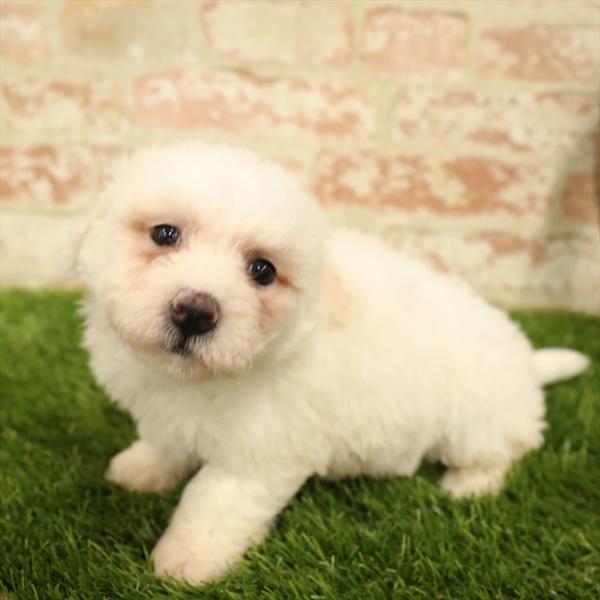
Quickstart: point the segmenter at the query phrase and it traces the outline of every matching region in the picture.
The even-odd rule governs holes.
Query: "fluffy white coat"
[[[349,230],[328,232],[316,203],[285,172],[246,151],[196,144],[146,149],[121,165],[85,230],[80,249],[80,270],[91,291],[85,306],[86,322],[85,343],[96,378],[137,423],[140,438],[110,461],[108,478],[133,490],[159,491],[171,488],[194,471],[170,524],[152,553],[156,571],[199,583],[219,578],[249,547],[261,541],[273,519],[312,474],[324,477],[412,475],[424,460],[440,461],[448,467],[440,484],[456,497],[497,491],[511,463],[541,445],[545,419],[542,384],[583,371],[587,358],[568,350],[533,351],[529,341],[502,311],[489,305],[462,284],[396,252],[374,239]],[[177,292],[184,288],[211,293],[221,305],[222,319],[207,339],[190,340],[190,352],[184,356],[172,351],[173,332],[166,307]],[[278,278],[272,285],[258,286],[247,276],[247,262],[257,256],[266,257],[276,266]],[[183,238],[177,248],[158,248],[150,238],[151,228],[164,223],[177,225]]]

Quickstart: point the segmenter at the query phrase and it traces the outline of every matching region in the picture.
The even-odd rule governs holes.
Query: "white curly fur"
[[[465,286],[397,253],[376,240],[349,230],[328,232],[317,205],[287,173],[246,151],[197,143],[146,149],[121,165],[84,232],[79,255],[80,270],[91,291],[85,305],[86,322],[85,341],[97,379],[136,422],[140,439],[113,458],[107,473],[110,480],[135,490],[160,491],[172,487],[203,465],[188,483],[170,525],[152,553],[156,571],[199,583],[219,578],[252,545],[261,541],[274,518],[311,474],[324,477],[412,475],[424,460],[440,461],[448,467],[441,484],[456,497],[498,491],[510,464],[541,444],[544,425],[543,382],[582,372],[587,359],[570,350],[537,355],[524,335],[502,311],[488,305]],[[221,304],[221,318],[214,332],[191,341],[187,357],[172,352],[174,332],[168,317],[169,302],[182,287],[209,293]],[[258,286],[247,275],[247,261],[260,256],[275,264],[279,277],[272,285]],[[182,230],[182,243],[174,248],[158,248],[150,238],[150,228],[166,222]]]

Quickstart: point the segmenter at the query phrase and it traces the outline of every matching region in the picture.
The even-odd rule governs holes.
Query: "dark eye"
[[[166,224],[162,224],[156,226],[151,229],[151,238],[158,246],[175,246],[181,242],[181,232],[177,227]]]
[[[264,286],[271,284],[275,280],[276,274],[276,270],[272,263],[264,259],[257,259],[248,264],[248,272],[252,280],[258,284]]]

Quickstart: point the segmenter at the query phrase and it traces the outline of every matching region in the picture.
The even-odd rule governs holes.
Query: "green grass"
[[[515,317],[538,346],[563,345],[581,349],[594,357],[593,366],[583,377],[548,389],[548,428],[545,446],[514,467],[505,490],[498,498],[454,502],[435,485],[441,469],[427,466],[412,478],[383,480],[359,479],[335,484],[311,480],[278,520],[268,539],[245,559],[238,570],[220,582],[199,590],[153,577],[147,557],[176,504],[180,490],[164,495],[130,493],[105,482],[102,474],[111,456],[130,442],[135,432],[131,422],[94,382],[79,344],[81,329],[74,294],[53,292],[34,293],[15,291],[0,295],[0,390],[1,394],[0,485],[0,596],[22,600],[192,598],[355,599],[600,598],[600,320],[580,315],[518,313]]]

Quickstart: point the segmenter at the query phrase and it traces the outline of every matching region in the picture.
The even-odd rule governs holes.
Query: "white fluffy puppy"
[[[158,491],[170,488],[201,467],[187,485],[170,524],[152,553],[156,571],[198,583],[218,578],[252,545],[261,541],[274,518],[310,476],[336,477],[412,475],[424,459],[440,461],[448,467],[440,484],[456,497],[497,491],[511,463],[541,444],[544,425],[543,384],[582,372],[588,359],[569,350],[534,351],[525,336],[501,311],[485,303],[464,286],[366,236],[346,231],[327,232],[319,207],[283,170],[244,150],[193,144],[143,150],[121,166],[87,227],[79,252],[81,272],[91,292],[85,303],[85,342],[96,378],[137,423],[139,439],[111,460],[107,478],[134,490]]]

